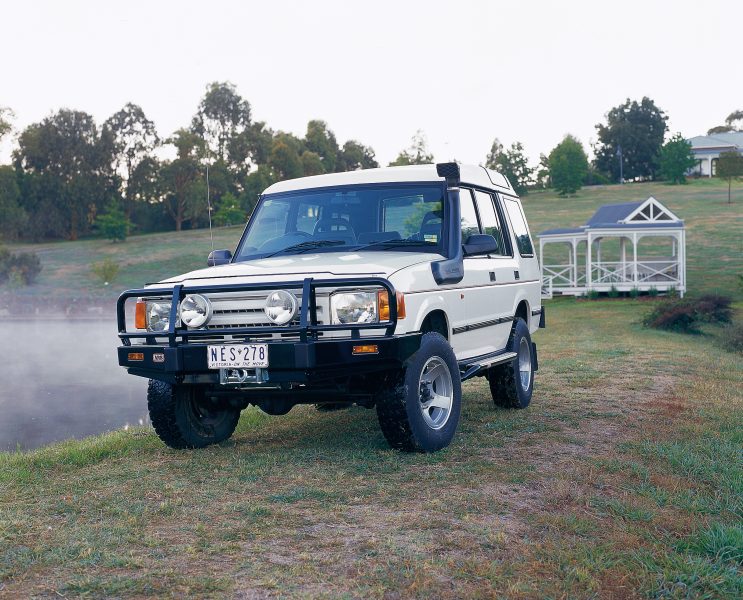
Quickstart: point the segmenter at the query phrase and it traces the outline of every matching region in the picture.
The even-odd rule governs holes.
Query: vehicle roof
[[[317,188],[364,184],[444,181],[444,178],[438,176],[435,164],[377,168],[311,176],[278,182],[265,189],[264,194],[269,194]],[[506,177],[495,171],[476,165],[460,165],[461,183],[468,184],[514,193]]]

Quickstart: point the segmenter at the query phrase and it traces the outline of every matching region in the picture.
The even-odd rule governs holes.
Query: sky
[[[670,132],[690,137],[704,133],[736,109],[743,109],[743,70],[741,36],[743,0],[547,1],[390,1],[356,2],[275,0],[271,2],[221,1],[76,1],[4,0],[0,12],[0,105],[12,108],[16,132],[63,107],[87,111],[100,123],[128,102],[140,104],[163,138],[189,123],[209,82],[230,81],[251,104],[254,120],[266,121],[269,127],[302,136],[310,119],[324,119],[341,143],[352,138],[372,147],[380,163],[387,165],[420,129],[436,159],[482,164],[495,137],[507,146],[519,140],[534,165],[569,132],[579,138],[589,151],[596,139],[595,126],[613,106],[648,95],[668,115]],[[8,162],[14,144],[11,137],[0,145],[0,163]]]

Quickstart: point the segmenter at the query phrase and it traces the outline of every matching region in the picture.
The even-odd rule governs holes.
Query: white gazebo
[[[591,291],[606,292],[613,290],[623,292],[656,290],[661,293],[676,290],[682,297],[686,290],[685,247],[685,235],[684,222],[652,196],[645,201],[601,206],[585,225],[575,228],[550,229],[539,234],[543,295],[551,298],[553,294],[583,295]]]

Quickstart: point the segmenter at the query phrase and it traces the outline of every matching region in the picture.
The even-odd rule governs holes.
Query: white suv
[[[443,163],[434,165],[386,168],[308,177],[276,183],[264,191],[233,255],[228,249],[210,253],[207,268],[122,294],[118,301],[119,363],[132,374],[149,378],[148,403],[152,425],[165,444],[178,448],[201,447],[227,439],[233,432],[242,409],[252,404],[273,415],[285,414],[296,404],[316,404],[319,410],[356,405],[376,409],[382,431],[392,447],[412,451],[436,451],[451,443],[460,417],[461,382],[475,376],[487,376],[495,405],[522,409],[530,403],[538,357],[530,335],[545,323],[540,294],[540,270],[519,199],[504,176],[481,167]],[[128,299],[137,299],[134,320],[126,309]]]

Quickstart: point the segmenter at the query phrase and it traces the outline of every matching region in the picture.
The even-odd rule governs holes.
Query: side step
[[[466,361],[459,362],[461,377],[461,381],[465,381],[477,375],[489,367],[504,363],[514,360],[517,356],[517,352],[504,352],[488,358],[483,357],[475,362],[469,363]]]

